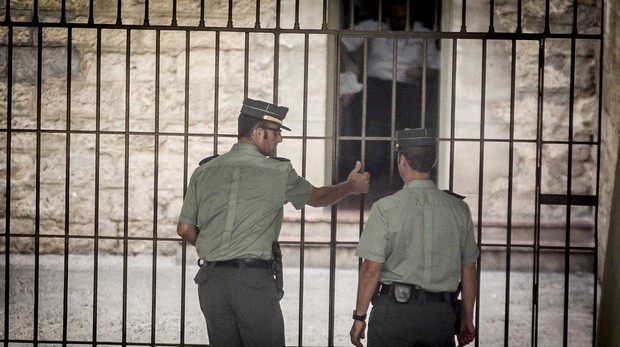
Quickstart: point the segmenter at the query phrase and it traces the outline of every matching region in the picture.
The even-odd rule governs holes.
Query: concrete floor
[[[196,265],[187,266],[185,294],[185,324],[181,330],[181,267],[175,257],[157,257],[156,279],[153,278],[153,256],[132,256],[127,259],[126,305],[123,311],[123,257],[102,254],[98,257],[96,315],[96,329],[93,329],[94,257],[90,255],[70,255],[67,279],[66,319],[63,318],[64,260],[62,256],[39,256],[38,307],[38,318],[35,324],[35,256],[10,254],[8,332],[1,330],[2,336],[14,340],[31,340],[35,339],[49,341],[45,346],[54,346],[53,341],[62,341],[63,321],[67,321],[67,340],[75,342],[92,341],[94,332],[98,342],[122,342],[124,325],[127,343],[163,343],[175,345],[180,344],[182,332],[186,344],[204,344],[208,342],[204,321],[197,302],[196,286],[193,282]],[[324,268],[306,268],[304,272],[302,346],[326,346],[328,341],[329,270]],[[481,346],[504,346],[505,296],[505,272],[483,271],[481,277],[479,340]],[[564,273],[540,273],[538,341],[540,346],[562,346],[564,307]],[[594,281],[592,273],[574,273],[569,276],[568,321],[568,338],[571,346],[592,346]],[[512,272],[510,276],[509,346],[525,346],[531,344],[532,300],[532,273]],[[357,282],[357,270],[338,267],[335,272],[334,342],[336,346],[349,346],[348,334],[351,322],[350,315],[354,305]],[[299,288],[300,270],[295,267],[285,267],[285,296],[281,302],[285,318],[287,346],[299,346]],[[6,293],[5,275],[7,270],[4,254],[0,258],[0,293]],[[0,329],[5,326],[5,300],[0,301]],[[157,289],[153,295],[153,283]]]

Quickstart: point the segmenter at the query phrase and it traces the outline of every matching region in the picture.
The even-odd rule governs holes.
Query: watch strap
[[[353,312],[352,316],[353,320],[364,321],[366,320],[367,314],[362,315],[358,315],[356,314],[356,310],[353,310]]]

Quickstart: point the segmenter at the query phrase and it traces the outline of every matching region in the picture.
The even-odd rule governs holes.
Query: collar
[[[260,151],[256,145],[252,143],[243,143],[240,142],[236,143],[232,146],[231,151],[238,151],[247,154],[260,157],[265,157]]]
[[[436,188],[435,184],[432,180],[428,179],[429,180],[412,180],[404,184],[404,188]]]

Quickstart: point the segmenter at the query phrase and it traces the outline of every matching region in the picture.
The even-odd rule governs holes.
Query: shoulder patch
[[[277,160],[281,162],[290,162],[290,160],[286,158],[278,157],[268,157],[271,159]]]
[[[219,156],[220,155],[212,155],[214,156],[207,157],[203,159],[199,162],[199,166],[204,164],[215,158]]]
[[[463,196],[448,190],[444,190],[444,192],[457,198],[462,200],[465,199],[465,196]]]

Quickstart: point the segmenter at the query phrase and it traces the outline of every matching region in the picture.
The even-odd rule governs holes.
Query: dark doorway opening
[[[400,188],[402,184],[397,167],[398,154],[393,151],[395,131],[407,128],[438,128],[438,102],[440,54],[439,40],[418,34],[440,30],[439,25],[440,2],[433,0],[410,1],[406,0],[378,1],[359,0],[342,2],[342,29],[352,29],[340,38],[340,91],[338,171],[340,180],[346,179],[356,160],[362,159],[365,171],[371,172],[371,189],[366,200],[369,204],[378,197]]]

